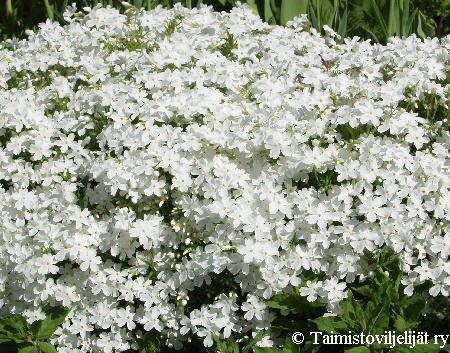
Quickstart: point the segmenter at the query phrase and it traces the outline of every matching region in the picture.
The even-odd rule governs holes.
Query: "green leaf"
[[[57,306],[52,308],[51,308],[46,311],[46,318],[42,321],[37,335],[39,340],[46,339],[50,338],[58,327],[60,325],[64,322],[66,317],[71,309],[61,306]]]
[[[139,352],[142,353],[156,353],[160,352],[160,343],[157,337],[154,328],[150,331],[145,333],[144,337],[141,339],[137,339],[137,343],[139,348]]]
[[[284,0],[281,2],[280,17],[280,25],[285,26],[287,22],[291,20],[296,16],[300,14],[307,14],[309,0]]]
[[[292,337],[291,335],[287,335],[283,347],[283,353],[299,353],[300,351],[300,346],[292,341]]]
[[[279,11],[279,7],[278,10],[274,1],[272,0],[265,0],[264,5],[264,21],[270,24],[273,23],[277,23],[277,18],[278,18],[277,14],[277,10]]]
[[[10,342],[13,340],[6,336],[1,335],[3,336],[0,336],[0,344],[8,342]]]
[[[293,311],[299,306],[301,302],[296,294],[280,293],[282,294],[277,294],[267,301],[266,300],[266,305],[271,308],[285,310],[289,310]]]
[[[370,349],[364,346],[359,346],[357,347],[353,347],[349,349],[345,349],[344,352],[347,353],[370,353]]]
[[[283,331],[292,331],[294,327],[296,331],[297,330],[302,331],[306,331],[309,329],[308,322],[305,320],[298,320],[297,316],[291,315],[287,316],[277,315],[273,322],[272,322],[271,326],[274,330]],[[314,315],[316,316],[320,316],[320,314],[318,315]]]
[[[398,332],[402,332],[408,329],[409,328],[408,324],[405,320],[401,315],[397,315],[397,316],[394,323],[394,327]]]
[[[350,329],[345,321],[344,321],[337,317],[321,317],[310,321],[312,321],[317,324],[318,330],[328,332],[326,333],[331,334],[331,331],[338,332],[338,329],[346,330]]]
[[[264,331],[259,331],[258,334],[245,345],[242,350],[242,353],[246,353],[258,342],[265,336],[266,332]]]
[[[0,318],[0,333],[8,337],[12,340],[18,343],[25,341],[28,337],[29,325],[23,316],[19,314],[15,314],[14,316],[11,316]]]
[[[405,297],[405,300],[401,301],[403,315],[409,322],[418,320],[421,314],[421,312],[425,307],[426,301],[423,295],[419,293],[415,293],[410,297]]]
[[[386,23],[375,1],[376,0],[371,0],[371,2],[372,8],[379,25],[382,30],[383,33],[386,40],[390,37],[390,33],[388,32],[388,28]]]
[[[347,7],[339,21],[339,26],[337,32],[339,34],[341,38],[336,41],[339,43],[343,43],[345,38],[347,37],[347,28],[348,16],[348,12]]]
[[[283,350],[277,348],[269,347],[253,347],[254,353],[283,353]]]
[[[50,5],[48,1],[49,0],[44,0],[44,2],[47,14],[47,18],[51,19],[52,21],[54,18],[54,11],[53,6]]]
[[[41,342],[39,347],[41,352],[42,353],[57,353],[57,352],[54,346],[50,344],[45,342]]]
[[[24,343],[19,346],[18,353],[38,353],[38,349],[33,345],[30,343]]]
[[[256,1],[257,0],[247,0],[246,3],[252,10],[256,15],[260,15],[259,12],[258,7]]]
[[[366,327],[366,317],[364,312],[360,305],[354,298],[353,294],[350,289],[348,292],[348,299],[344,300],[340,304],[344,312],[343,313],[342,318],[346,321],[349,328],[356,328],[355,323],[358,323],[360,331],[365,331]]]
[[[372,296],[372,300],[367,303],[364,311],[366,319],[368,324],[366,332],[372,334],[383,334],[386,329],[388,328],[390,315],[389,309],[390,305],[390,297],[386,294],[390,285],[387,279],[377,290]]]
[[[432,19],[430,19],[421,12],[419,10],[419,15],[417,18],[418,24],[417,29],[417,33],[422,39],[428,37],[432,37],[435,35],[435,31],[436,25]]]
[[[227,340],[222,341],[216,334],[214,337],[217,347],[216,347],[220,352],[233,353],[239,353],[239,346],[235,341],[233,337]]]
[[[428,341],[433,343],[425,344],[416,344],[413,348],[409,348],[411,353],[439,353],[441,350],[440,345],[442,345],[442,341],[440,344],[434,344],[434,340],[434,338],[432,338]]]
[[[354,288],[352,288],[352,290],[363,295],[365,297],[371,297],[373,294],[373,286],[365,285],[360,287]]]

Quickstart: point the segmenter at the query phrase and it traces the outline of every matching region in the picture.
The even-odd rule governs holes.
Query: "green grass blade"
[[[259,13],[258,7],[256,1],[257,0],[247,0],[246,3],[252,10],[255,14],[260,16],[261,17],[262,17]]]
[[[402,31],[403,31],[402,35],[407,36],[411,35],[412,33],[411,29],[415,18],[416,18],[417,13],[417,9],[415,9],[406,22],[402,27]]]
[[[308,8],[309,0],[283,0],[281,4],[280,17],[280,24],[285,26],[287,22],[291,20],[296,16],[300,14],[308,14]]]
[[[339,21],[339,26],[337,32],[341,37],[341,38],[336,41],[339,43],[343,43],[344,41],[344,39],[347,35],[347,31],[348,13],[348,9],[346,8],[342,16]]]
[[[396,0],[390,0],[389,13],[388,17],[387,30],[388,35],[387,35],[386,39],[387,39],[392,36],[397,32],[396,30],[396,26],[398,22],[399,14],[399,10],[397,5],[396,7]]]
[[[401,15],[401,35],[405,35],[406,24],[408,20],[409,12],[409,0],[399,0],[400,2],[399,7],[400,5]]]
[[[381,28],[384,36],[386,40],[390,37],[386,23],[375,1],[376,0],[371,0],[372,7],[379,25]]]
[[[379,39],[372,31],[365,27],[362,27],[362,29],[366,31],[375,41],[375,42],[380,43],[380,40]]]
[[[54,15],[53,6],[50,5],[48,0],[44,0],[44,2],[47,14],[47,18],[51,19],[52,20],[54,19]]]
[[[13,16],[13,11],[12,2],[11,0],[7,0],[6,3],[6,12],[7,16]]]
[[[271,7],[271,0],[265,0],[264,5],[264,21],[268,23],[275,23],[276,21],[276,19]]]
[[[198,0],[197,5],[196,4],[197,9],[201,9],[200,8],[203,3],[203,0]]]
[[[319,17],[317,11],[316,7],[313,5],[313,1],[310,2],[308,17],[312,25],[317,31],[321,31],[320,23],[318,17]]]
[[[54,13],[59,22],[65,23],[63,16],[63,12],[64,13],[66,9],[68,4],[68,0],[63,0],[63,2],[60,9],[58,10],[54,10]]]

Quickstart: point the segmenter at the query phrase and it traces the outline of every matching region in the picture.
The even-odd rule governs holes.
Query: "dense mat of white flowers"
[[[333,41],[333,31],[327,39],[308,29],[304,18],[293,21],[286,28],[266,25],[244,5],[234,8],[230,14],[213,12],[210,7],[190,10],[179,6],[171,10],[138,11],[122,15],[115,9],[97,7],[80,16],[73,7],[65,14],[69,24],[63,27],[49,21],[27,40],[13,43],[15,50],[0,50],[0,216],[2,224],[0,250],[0,315],[24,311],[30,322],[42,318],[42,307],[58,304],[74,308],[55,338],[61,352],[112,352],[134,348],[138,328],[159,331],[176,348],[194,334],[211,346],[214,332],[226,338],[235,332],[254,334],[269,327],[273,317],[263,300],[302,284],[301,293],[310,301],[321,300],[333,313],[346,295],[346,284],[371,273],[364,254],[388,247],[400,255],[407,293],[412,294],[416,285],[432,280],[431,296],[450,294],[450,210],[450,138],[444,121],[434,123],[405,109],[432,95],[437,103],[447,101],[448,87],[442,83],[448,68],[450,40],[393,39],[386,47],[348,39],[340,46]],[[320,282],[299,283],[302,270],[325,274]],[[208,304],[189,306],[201,292],[215,293]],[[328,188],[315,188],[313,181],[331,177]],[[231,280],[238,290],[219,285]],[[245,301],[238,303],[236,291],[242,291]],[[351,137],[349,131],[366,131]]]

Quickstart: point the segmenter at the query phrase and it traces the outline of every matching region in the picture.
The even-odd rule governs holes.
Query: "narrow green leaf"
[[[339,34],[341,38],[336,41],[339,43],[343,43],[345,38],[347,37],[347,28],[348,16],[348,12],[347,8],[346,8],[342,16],[339,20],[339,26],[337,32]]]
[[[308,17],[312,25],[317,31],[321,31],[320,20],[316,9],[313,4],[315,2],[312,0],[310,3]]]
[[[275,16],[272,11],[270,3],[270,0],[265,0],[264,5],[264,21],[268,23],[272,23],[276,21],[275,18]]]
[[[390,36],[387,25],[375,1],[376,0],[371,0],[372,7],[379,25],[381,28],[386,41]]]
[[[406,33],[407,26],[406,25],[410,16],[409,11],[409,0],[399,0],[400,2],[400,10],[401,14],[400,15],[401,19],[400,32],[400,37],[404,36],[408,36],[404,33]]]
[[[396,0],[388,0],[390,1],[389,5],[389,12],[388,16],[387,29],[388,35],[386,39],[393,36],[397,31],[396,26],[400,24],[398,23],[399,15],[399,10],[397,5],[396,7]]]
[[[275,0],[270,0],[270,4],[271,10],[273,14],[275,20],[277,24],[279,24],[280,14],[281,6],[279,6],[279,2]]]
[[[412,25],[416,17],[417,13],[417,9],[415,9],[405,23],[402,28],[402,36],[410,36],[412,33]]]
[[[53,5],[52,7],[49,3],[49,0],[44,0],[44,2],[47,14],[47,18],[50,18],[48,19],[53,20],[54,18],[54,14]]]
[[[256,1],[257,0],[247,0],[246,3],[252,10],[256,15],[260,15],[259,12],[258,7]]]
[[[7,17],[12,17],[14,14],[13,10],[12,1],[10,0],[6,0],[6,13]]]
[[[296,16],[300,14],[308,14],[308,8],[309,0],[283,0],[281,4],[280,17],[280,25],[285,26],[287,22],[291,20]]]
[[[423,39],[427,37],[433,37],[435,33],[435,29],[427,17],[423,13],[419,11],[419,15],[417,18],[418,23],[417,30],[417,34]]]
[[[54,346],[50,344],[45,342],[41,342],[39,347],[41,352],[42,353],[57,353],[57,352]]]
[[[45,312],[47,317],[43,320],[39,329],[38,336],[39,339],[47,339],[51,337],[56,329],[60,325],[64,322],[66,317],[71,309],[62,306],[58,306],[49,309]]]
[[[7,335],[0,333],[0,344],[7,342],[9,342],[13,340]]]

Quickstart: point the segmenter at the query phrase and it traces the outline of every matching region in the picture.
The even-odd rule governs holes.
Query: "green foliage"
[[[436,26],[436,36],[440,38],[450,33],[450,22],[449,18],[450,12],[450,0],[411,0],[413,6],[418,9],[419,14],[431,24]]]
[[[176,15],[174,18],[169,21],[168,20],[165,24],[165,28],[167,36],[171,36],[175,32],[177,28],[181,23],[182,19],[183,21],[183,16],[181,15]]]
[[[341,36],[337,43],[343,42],[343,38],[357,35],[364,39],[370,38],[384,44],[391,35],[406,36],[415,33],[422,38],[429,36],[434,36],[435,32],[440,36],[450,33],[450,27],[446,19],[450,12],[450,0],[430,1],[390,0],[241,0],[265,21],[269,23],[284,25],[296,16],[307,14],[312,26],[323,33],[323,26],[327,25]],[[38,0],[26,2],[22,4],[23,0],[6,0],[4,11],[0,11],[0,40],[15,37],[24,38],[26,29],[36,30],[38,23],[43,22],[48,18],[64,24],[63,14],[68,5],[68,0]],[[230,10],[236,4],[236,0],[129,0],[129,6],[123,4],[121,0],[75,0],[78,9],[88,6],[92,7],[98,4],[105,6],[112,6],[124,13],[131,7],[137,9],[144,8],[149,11],[160,5],[170,8],[179,3],[189,8],[198,7],[202,4],[212,5],[216,11]],[[166,30],[169,35],[176,27],[177,21],[166,24]]]
[[[382,335],[389,331],[399,335],[406,332],[425,332],[432,336],[446,332],[450,329],[450,317],[448,313],[450,302],[448,298],[438,297],[430,297],[427,293],[430,287],[428,283],[416,287],[413,295],[409,296],[404,293],[404,287],[401,283],[402,273],[398,257],[384,250],[373,253],[366,253],[367,263],[375,264],[374,269],[364,281],[352,284],[348,291],[348,297],[339,304],[343,312],[338,316],[324,316],[325,305],[319,302],[308,302],[305,297],[301,296],[298,288],[292,293],[277,294],[265,303],[272,309],[290,311],[288,315],[278,315],[273,324],[272,331],[278,330],[282,333],[282,337],[288,337],[294,332],[304,332],[306,337],[310,332],[322,332],[317,335],[319,342],[314,342],[314,336],[307,337],[304,343],[299,347],[301,352],[327,351],[331,346],[333,352],[344,352],[348,353],[365,352],[369,353],[384,352],[400,353],[405,352],[440,352],[439,345],[434,344],[434,339],[429,338],[427,344],[421,344],[411,348],[404,346],[392,347],[384,342],[379,343],[375,341],[372,345],[343,345],[340,351],[335,345],[325,344],[320,340],[323,335],[355,335]],[[287,339],[282,350],[273,348],[255,349],[255,353],[274,352],[295,352]],[[420,314],[424,312],[428,313],[425,321]],[[438,312],[444,315],[444,319],[438,319]],[[450,344],[444,347],[448,353],[450,350]],[[337,340],[341,336],[335,336]]]
[[[238,47],[233,35],[227,31],[226,36],[223,38],[224,42],[220,47],[220,50],[223,55],[231,60],[237,60],[237,58],[235,54],[233,54],[232,50],[237,48]]]
[[[34,321],[31,325],[27,323],[26,319],[20,314],[0,318],[0,352],[5,353],[9,352],[30,353],[56,353],[55,347],[45,341],[52,337],[57,328],[63,323],[70,310],[62,306],[56,306],[45,311],[46,319]]]
[[[429,36],[434,36],[435,27],[433,21],[429,20],[425,15],[416,9],[410,8],[410,0],[391,0],[387,1],[373,0],[368,1],[360,0],[352,0],[351,3],[355,10],[358,11],[358,20],[361,21],[361,10],[365,19],[360,23],[359,28],[363,29],[373,39],[377,42],[386,43],[389,38],[393,36],[403,37],[404,36],[409,36],[415,33],[422,38]]]

